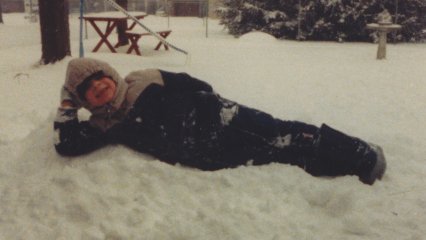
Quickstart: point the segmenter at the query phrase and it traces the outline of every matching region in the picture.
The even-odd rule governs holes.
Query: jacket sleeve
[[[165,88],[169,90],[188,93],[201,92],[199,91],[208,92],[213,92],[213,88],[207,83],[201,80],[194,78],[189,75],[185,73],[174,73],[161,70],[160,71],[165,84]]]
[[[107,142],[103,136],[104,134],[90,125],[88,121],[79,122],[76,120],[65,122],[63,123],[55,122],[54,127],[58,140],[55,144],[55,148],[57,152],[61,155],[68,156],[76,156],[91,152],[107,144]]]
[[[61,89],[60,96],[60,100],[61,102],[67,100],[72,102],[75,103],[74,98],[70,92],[63,86]]]

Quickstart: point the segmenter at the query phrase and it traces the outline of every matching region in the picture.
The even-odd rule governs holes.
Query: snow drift
[[[0,239],[422,239],[426,234],[426,172],[425,161],[426,131],[424,127],[426,94],[425,44],[401,44],[388,46],[388,60],[375,61],[376,44],[349,44],[282,41],[270,41],[264,45],[252,40],[245,42],[246,47],[240,48],[242,40],[228,36],[214,20],[209,23],[209,38],[205,38],[202,20],[195,18],[171,18],[173,32],[169,40],[192,53],[192,65],[184,65],[179,52],[152,51],[149,39],[143,47],[143,56],[108,53],[106,49],[86,55],[108,61],[123,75],[134,69],[156,67],[171,71],[185,71],[212,84],[223,96],[265,111],[284,119],[295,119],[317,124],[325,122],[341,130],[383,146],[389,166],[383,180],[367,187],[352,176],[333,178],[315,178],[296,167],[278,164],[262,166],[243,166],[238,168],[209,172],[165,164],[147,155],[135,152],[122,146],[109,146],[88,155],[76,158],[67,158],[57,155],[53,147],[53,120],[68,58],[54,65],[42,66],[35,64],[40,57],[39,35],[34,25],[25,22],[22,14],[4,14],[5,24],[1,24],[0,51],[0,109]],[[77,53],[78,17],[72,15],[71,22],[73,53]],[[143,20],[151,26],[164,27],[167,19],[150,16]],[[89,38],[85,41],[86,51],[97,43],[97,36],[89,28]],[[13,35],[20,41],[3,37]],[[87,117],[87,112],[81,112],[81,119]]]

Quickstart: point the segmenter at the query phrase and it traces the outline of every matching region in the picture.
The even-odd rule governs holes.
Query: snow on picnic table
[[[299,120],[319,125],[324,122],[341,130],[382,146],[388,159],[388,169],[383,180],[367,187],[352,176],[333,178],[315,178],[296,167],[278,164],[254,167],[249,166],[210,172],[165,164],[147,155],[134,152],[122,146],[109,146],[88,155],[76,158],[59,157],[54,150],[52,125],[67,64],[71,57],[54,64],[43,66],[37,64],[41,54],[39,23],[28,23],[22,14],[3,14],[5,24],[0,25],[0,239],[420,239],[426,237],[426,107],[426,44],[388,44],[388,60],[375,61],[377,45],[368,43],[303,42],[276,40],[261,33],[252,33],[238,39],[227,34],[216,20],[208,20],[208,39],[205,35],[206,22],[200,18],[166,18],[149,16],[142,21],[156,30],[173,29],[168,41],[191,53],[190,59],[175,51],[154,51],[157,40],[151,37],[142,42],[142,56],[124,54],[126,47],[118,49],[119,53],[110,53],[104,45],[97,54],[89,52],[100,39],[89,25],[84,44],[87,56],[102,59],[111,63],[123,76],[132,70],[155,67],[171,71],[183,71],[211,83],[223,96],[270,113],[282,119]],[[78,16],[72,15],[70,19],[72,54],[78,56]],[[81,119],[88,118],[87,112],[81,112]]]

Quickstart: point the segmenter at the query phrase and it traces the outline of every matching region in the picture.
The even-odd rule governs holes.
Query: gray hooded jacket
[[[90,122],[92,126],[105,131],[117,123],[122,121],[137,98],[145,89],[148,86],[153,83],[163,85],[164,83],[160,71],[156,69],[150,69],[137,71],[130,73],[123,81],[118,72],[107,63],[103,61],[90,58],[78,58],[70,61],[68,65],[64,86],[61,93],[61,100],[69,100],[73,102],[77,108],[85,108],[91,112]],[[98,71],[102,71],[105,76],[109,76],[116,84],[117,89],[112,101],[104,106],[98,107],[91,107],[88,102],[80,98],[77,92],[77,87],[87,78]]]

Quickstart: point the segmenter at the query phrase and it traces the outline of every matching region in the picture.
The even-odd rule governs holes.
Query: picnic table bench
[[[138,43],[139,40],[144,36],[148,36],[153,35],[150,33],[145,31],[137,30],[132,30],[124,32],[130,41],[130,46],[127,52],[129,54],[134,50],[137,55],[141,55],[140,49]],[[161,31],[156,31],[156,33],[165,39],[170,35],[171,31],[172,30],[163,30]],[[159,41],[159,42],[154,49],[159,50],[162,45],[164,46],[165,50],[169,50],[169,47],[161,41]]]

